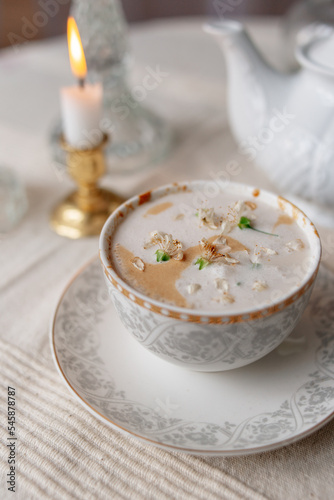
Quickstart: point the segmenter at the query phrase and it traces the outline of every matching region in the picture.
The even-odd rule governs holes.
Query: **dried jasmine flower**
[[[182,244],[179,240],[173,239],[172,235],[157,231],[153,231],[150,235],[150,240],[145,244],[144,248],[147,249],[158,244],[159,248],[155,253],[157,257],[157,262],[167,261],[171,258],[178,260],[182,260],[183,258]]]
[[[220,254],[217,252],[217,248],[215,244],[209,243],[206,238],[203,237],[200,241],[200,243],[203,253],[202,252],[202,257],[210,262],[211,262],[220,258],[225,257],[225,255],[224,254]]]
[[[204,238],[199,242],[202,248],[202,254],[195,263],[195,265],[199,265],[199,270],[200,270],[206,267],[210,264],[214,262],[219,262],[227,264],[235,264],[240,262],[226,254],[220,253],[217,250],[217,245],[210,243]]]
[[[145,269],[145,265],[143,261],[138,257],[134,257],[131,261],[131,263],[136,269],[140,271],[144,271]]]

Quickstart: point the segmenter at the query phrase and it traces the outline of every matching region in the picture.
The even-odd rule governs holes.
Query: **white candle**
[[[68,144],[77,149],[88,149],[93,147],[100,143],[102,138],[102,134],[100,130],[100,123],[102,115],[102,106],[103,92],[102,85],[98,83],[92,85],[83,83],[87,72],[86,63],[79,33],[74,19],[70,17],[67,24],[68,44],[72,73],[79,79],[79,85],[62,88],[60,92],[61,111],[64,137]]]
[[[102,115],[102,101],[103,93],[101,84],[90,85],[86,84],[84,87],[74,86],[62,88],[60,93],[61,99],[61,108],[63,124],[63,131],[66,141],[73,147],[80,149],[88,149],[100,143],[102,136],[99,127]]]

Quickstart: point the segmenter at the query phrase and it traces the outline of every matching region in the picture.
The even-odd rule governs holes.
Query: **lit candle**
[[[78,79],[78,86],[65,87],[61,89],[60,94],[61,108],[64,138],[70,146],[79,149],[89,149],[99,144],[102,138],[102,134],[100,130],[100,123],[102,115],[102,104],[103,92],[101,83],[91,84],[84,83],[87,72],[86,61],[78,29],[75,21],[73,17],[69,17],[67,25],[68,48],[72,72]]]

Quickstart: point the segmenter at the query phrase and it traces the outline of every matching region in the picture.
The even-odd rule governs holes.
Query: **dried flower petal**
[[[215,213],[213,208],[200,208],[197,213],[200,225],[200,227],[206,226],[214,230],[218,228],[218,224],[217,217]]]
[[[267,288],[268,288],[268,286],[266,282],[262,280],[257,280],[253,282],[252,290],[261,291],[262,291]]]
[[[227,255],[225,258],[226,263],[231,264],[237,264],[241,261],[238,261],[238,260]]]
[[[226,237],[222,234],[220,234],[220,236],[219,234],[215,240],[214,239],[214,244],[219,245],[225,245],[227,241]]]
[[[201,287],[201,285],[197,283],[193,283],[187,286],[187,290],[188,294],[192,295],[193,294],[197,292]]]
[[[233,296],[225,292],[220,296],[213,299],[213,300],[220,303],[230,303],[230,304],[235,302],[235,300]]]
[[[261,254],[261,250],[259,250],[258,251],[257,246],[255,246],[252,255],[250,257],[250,261],[254,264],[258,264],[260,262]]]
[[[264,247],[260,247],[259,249],[258,245],[255,245],[252,255],[250,257],[251,262],[254,264],[259,264],[262,256],[262,254],[271,255],[277,255],[277,253],[275,250],[268,248]]]
[[[140,271],[144,271],[145,267],[145,265],[143,261],[138,257],[134,257],[131,261],[132,265],[137,269]]]
[[[257,208],[257,204],[255,202],[249,201],[245,201],[244,204],[249,208],[252,210],[255,210]]]
[[[263,247],[261,247],[260,251],[265,254],[270,255],[277,255],[277,251],[274,250],[269,248]]]
[[[232,249],[230,246],[226,244],[228,242],[223,234],[220,234],[213,242],[213,244],[220,247],[219,249],[220,253],[224,254],[228,254]]]
[[[235,224],[234,224],[230,221],[227,219],[223,219],[222,223],[221,224],[221,230],[223,234],[227,234],[231,232],[231,230],[237,225]]]
[[[182,213],[177,214],[173,219],[176,221],[177,220],[182,220],[184,218],[184,214]]]
[[[239,216],[242,215],[242,214],[245,210],[245,202],[243,202],[240,200],[239,200],[232,206],[232,210]]]
[[[222,278],[216,278],[214,282],[216,289],[221,290],[222,290],[225,292],[227,292],[229,288],[228,282],[226,279]]]
[[[235,301],[234,297],[232,295],[225,293],[224,293],[222,298],[223,300],[223,302],[228,303],[234,303]]]
[[[303,249],[305,245],[301,239],[297,239],[286,243],[286,247],[290,249],[291,250],[295,251],[299,251]]]

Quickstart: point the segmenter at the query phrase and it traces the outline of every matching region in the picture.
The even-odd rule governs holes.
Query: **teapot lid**
[[[295,53],[298,62],[303,66],[325,74],[334,76],[334,27],[324,24],[314,23],[300,30],[297,36],[297,43]]]

